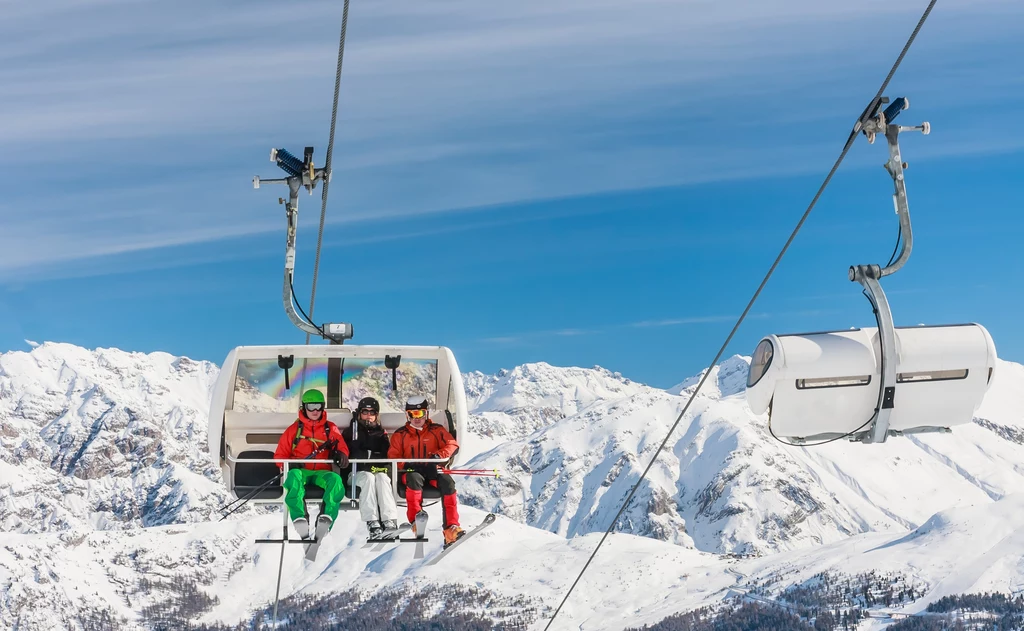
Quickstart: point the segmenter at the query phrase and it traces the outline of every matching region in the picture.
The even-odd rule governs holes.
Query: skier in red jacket
[[[303,539],[309,537],[309,526],[304,497],[307,482],[324,489],[323,509],[317,520],[315,535],[317,541],[323,538],[332,527],[337,517],[341,502],[345,496],[345,489],[341,476],[334,472],[331,465],[331,458],[341,468],[348,466],[348,448],[337,427],[327,419],[324,395],[319,390],[311,389],[302,394],[298,419],[282,434],[274,455],[275,459],[304,459],[317,452],[308,464],[291,464],[282,487],[286,490],[285,502],[296,530]]]
[[[398,469],[413,470],[403,475],[406,486],[407,516],[415,531],[415,516],[421,509],[424,484],[429,484],[438,488],[442,495],[443,532],[446,547],[465,534],[460,526],[455,483],[451,476],[438,470],[438,466],[452,457],[458,449],[458,444],[453,436],[440,425],[434,423],[429,417],[429,405],[425,396],[410,397],[406,405],[407,423],[392,434],[388,455],[388,459],[411,458],[438,458],[438,464],[420,463],[410,463],[407,467],[399,462]]]

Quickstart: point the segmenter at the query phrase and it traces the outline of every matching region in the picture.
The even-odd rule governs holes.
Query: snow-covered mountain
[[[519,366],[511,370],[503,370],[494,375],[473,372],[463,375],[468,402],[473,415],[470,422],[471,437],[463,446],[463,454],[475,455],[513,439],[520,438],[569,416],[573,416],[597,401],[617,399],[640,393],[653,393],[657,390],[635,382],[599,367],[593,369],[556,367],[545,363],[534,363]]]
[[[910,532],[861,534],[823,546],[753,558],[734,558],[627,534],[613,534],[559,617],[555,629],[607,630],[641,626],[739,595],[768,600],[797,602],[793,593],[819,586],[825,576],[838,584],[871,575],[877,602],[872,608],[874,629],[892,622],[891,615],[921,614],[927,604],[947,595],[985,591],[1018,592],[1024,587],[1024,496],[1014,495],[999,501],[942,511]],[[279,547],[252,545],[252,539],[279,533],[279,517],[268,515],[244,520],[127,530],[9,536],[0,549],[0,583],[5,587],[0,606],[0,627],[16,629],[80,628],[81,621],[101,619],[107,624],[91,628],[143,629],[176,620],[164,628],[182,628],[180,620],[211,624],[224,623],[226,630],[264,610],[273,599]],[[304,563],[299,549],[286,550],[282,582],[283,595],[305,594],[326,599],[331,609],[341,609],[352,588],[369,595],[389,589],[412,602],[434,585],[483,590],[504,607],[482,607],[475,601],[446,602],[449,618],[438,629],[471,612],[499,622],[519,614],[530,620],[529,629],[540,630],[600,538],[596,533],[568,540],[500,516],[495,525],[434,567],[413,559],[412,548],[394,545],[380,552],[363,546],[365,533],[357,522],[343,519],[324,543],[316,563]],[[882,606],[886,587],[912,587],[915,598],[892,605]],[[849,607],[860,599],[859,589],[840,592],[838,606]],[[418,603],[429,614],[437,612],[440,602]],[[465,521],[478,520],[484,513],[466,508]],[[428,555],[440,547],[436,540],[428,545]]]
[[[747,359],[735,356],[716,367],[618,526],[623,533],[611,536],[555,628],[616,629],[649,623],[741,593],[783,599],[788,588],[880,568],[921,588],[903,609],[914,612],[941,595],[984,589],[1015,590],[1024,579],[1024,541],[1011,534],[1024,525],[1024,474],[1024,366],[1001,361],[992,388],[974,423],[956,428],[953,434],[894,439],[880,446],[839,443],[813,449],[793,449],[774,442],[742,400]],[[220,524],[210,519],[227,498],[205,451],[205,415],[216,366],[159,353],[149,355],[48,343],[28,352],[0,356],[0,628],[148,628],[157,620],[236,624],[272,601],[279,547],[254,545],[253,538],[280,534],[280,516],[247,512]],[[461,502],[502,515],[493,527],[435,568],[412,560],[411,548],[362,549],[363,527],[354,520],[340,520],[315,564],[304,565],[299,550],[287,551],[281,594],[310,595],[385,589],[413,596],[443,586],[487,590],[502,608],[454,599],[452,610],[508,623],[512,610],[537,621],[554,607],[672,424],[700,376],[664,391],[630,381],[605,370],[529,364],[491,376],[473,373],[464,376],[474,413],[464,451],[480,452],[471,465],[503,469],[505,477],[460,479]],[[470,525],[484,514],[467,506],[463,524]]]
[[[29,352],[11,352],[0,355],[0,529],[7,532],[34,533],[85,526],[106,529],[209,520],[215,507],[226,501],[219,474],[204,452],[210,392],[218,367],[163,353],[143,354],[107,349],[92,351],[66,344],[45,343]]]
[[[649,536],[715,553],[762,554],[829,543],[863,532],[897,532],[919,526],[936,512],[957,505],[993,501],[1024,489],[1024,380],[1024,366],[1001,361],[990,392],[974,424],[957,427],[953,433],[891,439],[881,446],[840,442],[808,449],[789,447],[773,440],[765,429],[766,421],[748,410],[742,392],[745,358],[735,357],[718,366],[674,434],[618,526],[620,531]],[[561,421],[479,455],[470,466],[501,469],[509,474],[501,480],[465,479],[460,486],[465,502],[565,536],[604,531],[695,387],[698,378],[691,378],[667,392],[647,388],[621,398],[599,400]]]

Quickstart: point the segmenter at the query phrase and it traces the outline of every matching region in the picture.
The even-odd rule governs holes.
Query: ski
[[[480,524],[471,531],[467,532],[461,537],[454,542],[448,545],[438,554],[425,564],[429,566],[437,563],[447,554],[452,550],[470,538],[484,530],[496,521],[496,516],[492,513],[486,516]]]
[[[407,523],[399,525],[398,530],[393,530],[385,531],[377,537],[368,537],[363,549],[373,548],[377,551],[383,548],[385,544],[401,541],[400,537],[401,533],[410,530],[412,525]]]
[[[420,510],[415,516],[415,537],[422,540],[425,536],[429,517],[425,510]]]
[[[309,561],[315,561],[320,546],[324,538],[326,537],[330,530],[330,521],[323,521],[319,519],[317,521],[316,528],[312,542],[306,549],[305,559]]]
[[[425,510],[420,510],[415,517],[415,538],[417,541],[414,554],[414,559],[420,559],[424,558],[425,554],[424,544],[426,531],[428,522],[428,515]]]
[[[310,542],[306,549],[305,556],[306,561],[314,561],[317,555],[321,541],[314,539],[309,541]]]

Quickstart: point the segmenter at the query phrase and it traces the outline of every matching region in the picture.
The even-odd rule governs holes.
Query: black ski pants
[[[429,467],[417,467],[415,471],[407,473],[405,481],[407,488],[414,490],[421,491],[428,482],[435,482],[438,489],[443,496],[451,495],[456,492],[456,487],[453,478],[448,474],[437,471],[436,467],[431,466]]]

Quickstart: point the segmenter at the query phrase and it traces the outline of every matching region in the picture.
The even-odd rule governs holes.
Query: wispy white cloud
[[[734,323],[740,317],[735,315],[698,316],[660,319],[608,324],[603,326],[586,328],[550,329],[517,332],[513,334],[481,338],[479,342],[503,345],[521,345],[533,343],[550,337],[573,337],[593,335],[608,335],[624,329],[643,329],[667,327],[693,326],[711,324]],[[746,320],[790,319],[797,317],[814,317],[842,313],[838,310],[828,309],[816,309],[812,310],[804,310],[748,313]]]
[[[776,6],[750,0],[713,3],[648,0],[623,5],[607,0],[498,4],[459,0],[429,3],[397,1],[353,5],[342,94],[332,217],[338,221],[385,221],[413,215],[601,192],[816,171],[835,148],[828,134],[806,134],[809,123],[843,132],[865,89],[857,80],[837,86],[831,77],[875,77],[892,56],[893,36],[903,36],[920,8],[876,0],[851,5],[803,0]],[[272,172],[263,157],[268,146],[315,144],[323,156],[340,4],[333,2],[142,3],[126,0],[82,4],[64,0],[51,3],[5,3],[0,33],[0,143],[9,148],[0,167],[24,188],[0,203],[0,275],[37,265],[262,233],[280,229],[272,194],[247,190],[250,171]],[[991,141],[961,130],[929,148],[933,155],[1020,149],[1010,133]],[[944,2],[929,30],[969,17],[1021,12],[1011,1]],[[1020,95],[1006,74],[992,70],[988,87]],[[977,41],[985,31],[979,28],[956,31],[961,44]],[[318,198],[303,199],[303,219],[312,219]],[[790,95],[812,89],[814,108]],[[1015,22],[1005,18],[997,27],[1004,37]]]

